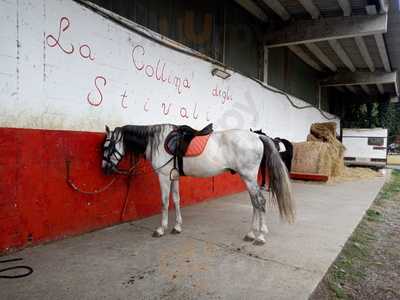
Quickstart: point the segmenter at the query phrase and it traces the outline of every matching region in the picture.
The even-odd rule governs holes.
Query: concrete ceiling
[[[287,47],[306,63],[327,77],[319,83],[324,87],[334,88],[344,93],[352,93],[366,100],[399,96],[397,70],[400,66],[400,21],[399,0],[376,0],[372,1],[362,0],[234,0],[244,7],[250,3],[254,14],[255,9],[263,15],[263,20],[276,28],[265,33],[265,48],[280,47]]]

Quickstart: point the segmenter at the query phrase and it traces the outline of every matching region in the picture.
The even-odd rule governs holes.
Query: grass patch
[[[346,282],[353,281],[365,278],[365,271],[359,266],[368,260],[369,248],[370,243],[375,240],[375,236],[373,234],[366,232],[367,229],[365,224],[360,224],[353,233],[351,237],[347,242],[341,253],[335,263],[334,263],[330,272],[331,274],[328,278],[329,287],[335,294],[338,299],[346,299],[345,294],[345,286]]]
[[[327,273],[327,278],[328,287],[333,293],[334,298],[341,299],[347,299],[346,287],[350,287],[352,283],[362,280],[365,276],[367,268],[371,263],[369,255],[371,251],[371,245],[376,239],[374,229],[370,227],[373,223],[385,221],[384,215],[379,209],[379,204],[383,205],[385,201],[399,201],[400,197],[395,196],[400,193],[400,171],[393,170],[390,182],[385,184],[374,203],[366,213],[363,219],[357,227],[350,238],[346,243],[342,251]]]
[[[394,194],[400,193],[400,171],[398,170],[392,170],[392,173],[390,182],[386,183],[378,195],[376,202],[379,205],[382,201],[389,200],[396,200],[397,198],[398,197],[394,197],[393,198]]]
[[[383,221],[383,217],[382,213],[377,210],[373,209],[368,209],[366,213],[366,218],[368,221],[375,222],[381,222]]]

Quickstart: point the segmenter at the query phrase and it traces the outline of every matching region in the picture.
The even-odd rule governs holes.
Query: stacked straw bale
[[[307,138],[307,142],[297,143],[294,144],[294,153],[292,167],[293,172],[306,173],[312,173],[324,175],[331,177],[340,176],[344,169],[343,153],[345,148],[336,138],[336,123],[332,122],[325,123],[316,123],[311,125],[310,132]]]
[[[297,143],[293,143],[293,149],[292,172],[305,173],[311,173],[329,176],[329,182],[338,182],[359,179],[373,178],[378,176],[382,176],[380,173],[367,168],[353,168],[345,167],[343,157],[345,147],[336,139],[336,123],[332,122],[325,123],[316,123],[311,125],[310,132],[307,138],[307,142]]]

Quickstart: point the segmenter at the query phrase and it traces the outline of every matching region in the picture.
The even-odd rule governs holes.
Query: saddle
[[[174,157],[174,169],[176,169],[176,162],[178,162],[178,170],[180,175],[183,176],[185,175],[183,171],[183,156],[196,156],[201,154],[205,147],[207,143],[209,136],[213,131],[213,124],[211,123],[201,130],[196,130],[189,126],[185,125],[179,126],[175,129],[169,133],[165,141],[164,147],[167,153],[168,153]]]

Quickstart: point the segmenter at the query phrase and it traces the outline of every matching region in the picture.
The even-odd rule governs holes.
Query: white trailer
[[[342,134],[342,142],[346,149],[344,153],[344,160],[346,165],[359,165],[381,167],[385,167],[387,162],[387,142],[388,130],[383,128],[363,129],[348,129],[344,128]]]

